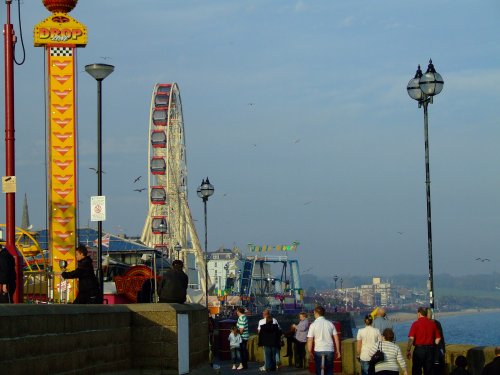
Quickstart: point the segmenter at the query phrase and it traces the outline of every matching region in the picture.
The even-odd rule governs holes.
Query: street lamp
[[[336,275],[334,276],[333,277],[333,278],[335,285],[334,289],[336,290],[337,280],[340,278]]]
[[[208,247],[207,224],[207,202],[209,197],[213,195],[214,191],[214,187],[210,183],[208,177],[202,181],[201,185],[197,188],[197,195],[203,200],[204,206],[204,214],[205,236],[205,286],[206,306],[208,310],[208,264],[207,266],[208,258]]]
[[[227,263],[224,265],[225,273],[225,277],[224,290],[228,289],[227,288],[227,284],[229,271],[229,263]]]
[[[430,188],[429,146],[428,135],[428,104],[433,102],[433,96],[437,95],[442,91],[444,84],[442,76],[436,72],[435,67],[430,59],[427,71],[423,75],[419,64],[414,78],[410,80],[407,86],[408,93],[411,98],[418,101],[418,108],[424,107],[424,128],[425,146],[426,194],[427,216],[428,252],[428,256],[429,278],[428,283],[430,302],[430,307],[433,314],[434,307],[433,274],[432,245],[431,205]]]
[[[164,235],[167,231],[167,225],[164,219],[162,219],[160,223],[158,225],[158,230],[161,234],[161,242],[163,253],[165,250],[166,249],[167,251],[167,257],[171,258],[170,257],[164,243]]]
[[[174,249],[177,253],[177,259],[180,259],[180,252],[182,249],[182,247],[178,241],[177,243],[174,247]]]
[[[102,81],[114,71],[114,66],[106,64],[90,64],[85,66],[85,71],[97,81],[97,142],[98,154],[97,158],[98,196],[102,196]],[[98,221],[98,243],[97,266],[97,275],[100,287],[100,302],[103,303],[103,281],[102,258],[102,221]]]

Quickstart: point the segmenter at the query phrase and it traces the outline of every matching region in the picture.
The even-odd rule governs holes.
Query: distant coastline
[[[459,311],[448,312],[436,312],[436,318],[451,316],[468,315],[472,314],[476,314],[496,312],[500,312],[500,308],[491,308],[489,309],[467,309]],[[402,312],[388,312],[387,317],[390,321],[395,322],[403,322],[416,320],[416,313]]]

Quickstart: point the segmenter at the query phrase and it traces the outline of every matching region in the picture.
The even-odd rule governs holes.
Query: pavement
[[[262,363],[258,362],[248,362],[248,369],[240,370],[232,370],[232,361],[224,361],[215,363],[213,368],[208,365],[199,367],[191,371],[190,374],[198,375],[209,374],[219,374],[223,375],[228,374],[233,374],[252,375],[263,374],[264,372],[260,371],[259,367],[263,365]],[[282,373],[287,374],[305,375],[310,374],[307,369],[298,369],[293,366],[288,366],[284,365],[279,367],[279,370],[274,374],[278,374]],[[216,367],[221,366],[218,368]]]

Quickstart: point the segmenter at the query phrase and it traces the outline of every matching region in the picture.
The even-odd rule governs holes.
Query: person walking
[[[423,375],[431,375],[433,370],[434,349],[434,345],[438,345],[441,339],[441,336],[435,322],[427,318],[427,308],[423,307],[419,307],[417,313],[418,318],[411,326],[408,336],[407,352],[406,354],[408,359],[412,359],[412,375],[421,375],[423,370]],[[410,348],[414,346],[413,355]]]
[[[78,294],[72,304],[92,304],[103,303],[100,300],[100,290],[99,283],[95,274],[92,260],[88,254],[88,249],[84,245],[80,245],[76,248],[75,255],[77,262],[77,268],[72,271],[65,271],[60,275],[65,279],[78,279]]]
[[[266,316],[266,323],[260,326],[258,338],[258,345],[264,347],[265,361],[264,370],[260,367],[260,371],[267,371],[267,372],[274,371],[278,370],[278,364],[276,361],[276,352],[280,350],[281,338],[282,332],[278,325],[273,322],[273,318],[270,316]]]
[[[386,328],[382,334],[382,341],[374,344],[368,351],[368,356],[371,358],[379,348],[384,354],[384,360],[375,365],[375,374],[384,375],[399,375],[399,366],[405,375],[407,375],[406,363],[398,345],[394,343],[394,331],[390,328]]]
[[[340,344],[338,334],[333,323],[324,318],[325,310],[322,306],[317,306],[314,310],[315,321],[310,325],[307,336],[307,348],[310,355],[314,355],[315,366],[317,375],[325,374],[329,375],[333,373],[333,369],[334,353],[335,349],[334,344],[339,350]],[[338,350],[335,358],[340,359],[340,351]],[[314,353],[313,350],[313,344],[314,346]]]
[[[188,282],[188,277],[183,270],[184,263],[180,260],[174,260],[172,263],[172,268],[166,270],[161,282],[159,297],[159,301],[163,303],[183,303],[186,301]]]
[[[364,319],[365,327],[359,330],[357,334],[357,344],[356,348],[357,354],[357,359],[360,360],[361,372],[362,375],[368,375],[369,368],[369,364],[371,357],[369,354],[370,349],[376,344],[378,343],[381,338],[381,335],[379,330],[373,327],[372,328],[373,319],[371,315],[366,315]]]
[[[386,328],[390,328],[393,329],[393,326],[392,322],[387,319],[387,317],[386,312],[384,308],[381,307],[377,309],[376,315],[373,321],[372,326],[374,328],[378,329],[381,334]]]
[[[10,253],[7,248],[0,245],[0,303],[12,303],[15,290],[16,290],[16,279],[15,262],[14,258]]]
[[[237,327],[239,330],[242,340],[240,346],[241,363],[237,369],[239,370],[248,368],[248,357],[247,342],[249,338],[248,320],[243,307],[239,306],[237,309],[238,320],[237,321]]]
[[[307,335],[309,328],[309,322],[307,318],[307,313],[301,312],[299,315],[299,322],[296,326],[295,339],[295,364],[296,368],[303,368],[305,364],[305,348],[307,341]]]
[[[257,331],[258,334],[260,331],[261,326],[267,323],[266,320],[269,315],[270,317],[270,310],[265,308],[262,312],[262,314],[263,318],[259,320]],[[280,353],[279,349],[276,353],[276,358],[275,360],[278,367],[279,367],[280,363]],[[278,322],[274,317],[273,319],[273,324],[275,324],[281,329]],[[264,371],[265,369],[265,364],[259,368],[259,370]]]

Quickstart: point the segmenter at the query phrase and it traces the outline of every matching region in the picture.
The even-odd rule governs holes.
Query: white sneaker
[[[261,366],[260,368],[259,366],[259,371],[263,372],[267,371],[266,370],[265,366]]]
[[[243,369],[243,365],[241,364],[235,369],[239,370]]]
[[[234,364],[233,363],[232,369],[235,370],[236,369],[236,365]]]

